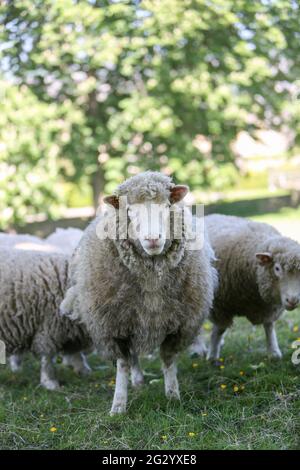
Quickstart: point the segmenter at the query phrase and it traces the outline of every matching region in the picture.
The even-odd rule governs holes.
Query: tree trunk
[[[97,171],[91,175],[91,183],[93,194],[93,203],[95,211],[95,213],[101,203],[101,199],[104,191],[104,187],[105,181],[103,169],[99,166]]]

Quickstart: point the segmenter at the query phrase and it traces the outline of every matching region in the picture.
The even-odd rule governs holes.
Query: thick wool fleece
[[[96,232],[97,224],[103,221],[98,217],[86,230],[79,246],[73,258],[71,280],[72,286],[67,293],[62,309],[69,312],[85,324],[97,348],[106,358],[115,359],[152,351],[156,347],[161,345],[167,337],[174,339],[168,343],[173,354],[187,347],[196,336],[203,321],[208,315],[213,299],[215,272],[211,265],[211,251],[207,241],[203,249],[196,251],[188,251],[186,239],[171,241],[160,255],[149,257],[128,240],[98,239]],[[168,200],[173,183],[169,178],[158,173],[147,172],[129,179],[118,188],[116,195],[127,195],[130,203],[141,202],[149,200],[160,201]]]
[[[231,325],[234,316],[245,316],[254,325],[276,320],[284,312],[277,286],[277,280],[272,270],[268,272],[260,266],[255,256],[258,252],[262,253],[269,252],[273,254],[274,260],[290,270],[300,271],[300,245],[289,238],[283,236],[274,228],[267,224],[259,223],[236,217],[215,214],[205,217],[205,226],[217,258],[216,265],[219,275],[219,287],[215,296],[213,308],[211,312],[211,320],[219,326],[226,328]]]
[[[52,356],[61,351],[68,353],[79,351],[88,346],[88,337],[84,327],[73,322],[69,318],[59,316],[59,306],[62,300],[67,281],[68,267],[68,257],[61,254],[45,253],[15,250],[0,248],[0,340],[4,341],[8,354],[30,351],[35,354]]]

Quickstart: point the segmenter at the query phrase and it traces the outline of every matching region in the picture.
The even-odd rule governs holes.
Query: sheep
[[[52,252],[63,252],[59,247],[46,243],[45,241],[35,236],[24,234],[14,234],[0,233],[0,246],[3,247],[19,249]]]
[[[14,234],[0,233],[0,246],[10,247],[17,249],[31,250],[62,253],[68,254],[72,254],[72,253],[78,244],[82,236],[83,232],[82,230],[70,227],[66,229],[57,228],[55,232],[49,235],[45,240],[38,237],[26,234]]]
[[[267,224],[260,223],[241,218],[216,214],[205,217],[205,226],[217,258],[216,266],[219,273],[219,287],[216,293],[210,317],[213,323],[213,328],[208,358],[214,360],[219,358],[224,335],[226,330],[232,324],[234,316],[244,316],[254,325],[263,324],[265,330],[268,354],[274,358],[281,358],[282,354],[278,344],[275,328],[275,322],[283,314],[284,310],[293,310],[300,304],[300,245],[289,238],[283,236],[274,228]]]
[[[72,354],[89,347],[90,342],[84,326],[77,324],[66,318],[62,318],[59,314],[59,305],[62,300],[67,281],[69,257],[63,254],[1,248],[0,253],[0,340],[4,342],[7,354],[13,354],[18,361],[22,352],[30,351],[41,358],[41,385],[50,390],[58,389],[59,385],[55,377],[52,361],[53,356],[60,352],[67,354],[68,364],[80,369],[85,359]]]
[[[72,254],[79,242],[82,236],[83,232],[82,230],[75,228],[70,227],[66,229],[57,228],[55,232],[49,235],[45,240],[46,243],[52,246],[56,247],[62,252],[68,254]]]
[[[98,216],[87,228],[71,262],[69,287],[61,307],[61,312],[83,322],[91,336],[95,346],[101,355],[116,362],[117,367],[115,391],[110,415],[126,412],[129,369],[131,365],[131,381],[133,386],[139,386],[143,380],[138,361],[139,355],[151,352],[159,346],[165,385],[165,393],[168,398],[180,399],[177,377],[176,355],[192,343],[201,324],[208,315],[213,299],[214,270],[211,265],[211,250],[206,239],[202,248],[192,249],[187,236],[191,227],[188,209],[179,203],[187,193],[189,187],[174,184],[171,178],[157,172],[146,172],[133,176],[118,186],[114,195],[106,197],[105,201],[110,208],[106,214]],[[179,216],[186,218],[185,223],[173,224],[172,230],[167,230]],[[113,237],[113,228],[116,228],[117,236]],[[128,230],[124,229],[129,224]]]
[[[72,227],[65,229],[58,228],[55,232],[48,236],[45,240],[35,236],[27,234],[14,234],[0,233],[0,246],[3,246],[23,250],[33,250],[37,251],[48,252],[72,254],[82,235],[83,231]],[[69,354],[63,354],[63,364],[72,367],[76,373],[87,374],[91,370],[83,353],[80,352]],[[22,358],[20,354],[14,354],[9,357],[9,362],[12,372],[16,372],[20,371],[22,364]]]

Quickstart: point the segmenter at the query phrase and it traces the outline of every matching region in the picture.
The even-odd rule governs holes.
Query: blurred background
[[[207,211],[247,216],[272,223],[288,235],[300,239],[300,104],[300,59],[299,2],[295,0],[101,0],[6,0],[0,4],[0,229],[46,235],[59,226],[84,227],[105,194],[109,193],[124,179],[146,169],[159,170],[190,186],[188,202],[205,202]]]

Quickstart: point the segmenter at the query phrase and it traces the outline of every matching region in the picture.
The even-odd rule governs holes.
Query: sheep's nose
[[[150,237],[148,237],[144,238],[146,239],[150,247],[152,248],[156,247],[159,243],[160,238],[161,240],[161,235],[158,235],[158,236],[154,238]]]
[[[290,297],[286,297],[286,301],[289,306],[292,307],[296,307],[299,302],[299,301],[298,297],[294,296],[288,296]]]

